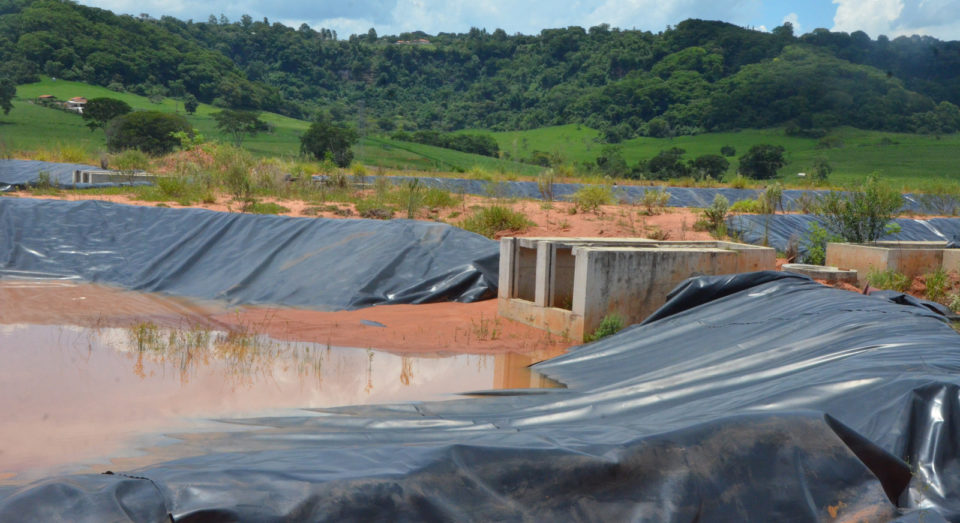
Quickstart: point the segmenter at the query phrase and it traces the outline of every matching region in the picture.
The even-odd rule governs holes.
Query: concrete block
[[[512,282],[514,287],[501,286],[498,304],[500,315],[579,340],[595,329],[607,314],[618,314],[629,324],[641,321],[662,305],[669,291],[686,278],[697,275],[727,274],[775,269],[776,255],[772,248],[716,241],[696,242],[663,242],[644,239],[576,238],[503,238],[501,242],[501,282]],[[527,279],[535,282],[534,292],[519,290]],[[519,260],[535,257],[534,274],[530,274],[530,264]]]
[[[858,285],[858,274],[856,270],[846,269],[841,269],[836,267],[805,264],[783,264],[780,271],[805,275],[818,280],[822,280],[828,283],[847,283],[854,285]]]
[[[943,252],[942,266],[945,271],[955,271],[960,272],[960,249],[945,249]]]
[[[934,271],[944,265],[943,258],[946,242],[879,242],[871,244],[828,243],[826,253],[826,265],[857,271],[859,283],[864,283],[868,274],[872,271],[892,271],[902,273],[911,278]]]
[[[102,170],[74,170],[72,177],[73,184],[121,183],[144,182],[150,182],[152,183],[156,181],[156,175],[151,174],[141,171],[126,173],[116,171]]]

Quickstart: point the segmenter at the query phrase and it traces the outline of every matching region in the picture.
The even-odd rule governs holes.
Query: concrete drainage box
[[[117,171],[103,170],[74,170],[72,177],[72,184],[121,183],[144,182],[155,182],[157,176],[142,171],[128,172],[126,173]]]
[[[947,249],[947,242],[913,241],[886,241],[867,244],[839,243],[827,243],[825,264],[832,266],[857,270],[861,284],[865,282],[866,278],[870,271],[892,271],[902,273],[911,279],[942,267],[945,271],[960,270],[960,249]]]
[[[502,238],[500,246],[500,262],[498,308],[499,315],[577,340],[594,331],[607,314],[619,314],[627,325],[641,321],[665,302],[666,296],[678,283],[692,276],[728,274],[776,269],[775,249],[721,241],[658,241],[643,239],[575,238]]]

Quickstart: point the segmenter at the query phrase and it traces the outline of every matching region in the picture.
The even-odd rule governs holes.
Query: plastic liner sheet
[[[203,454],[135,470],[126,475],[55,478],[11,492],[0,501],[0,518],[66,515],[75,520],[148,519],[160,503],[175,521],[350,520],[833,521],[960,521],[960,336],[931,309],[822,286],[802,276],[779,273],[698,278],[680,286],[658,318],[533,367],[568,386],[541,394],[467,398],[453,401],[321,410],[320,415],[233,420],[258,430],[234,431],[182,443]]]
[[[771,246],[780,251],[785,251],[791,239],[796,237],[801,262],[805,258],[811,224],[823,225],[822,219],[814,215],[791,214],[785,215],[744,215],[731,216],[727,221],[729,234],[746,243]],[[880,240],[885,241],[938,241],[960,243],[960,218],[942,218],[920,219],[898,218],[894,220],[901,228],[900,233],[884,235]]]
[[[41,173],[46,173],[51,184],[63,188],[80,189],[137,185],[153,185],[149,182],[136,182],[96,183],[74,184],[73,179],[73,171],[78,170],[100,170],[100,168],[90,165],[24,160],[0,159],[0,192],[8,192],[14,190],[36,185],[40,182]]]
[[[732,204],[741,200],[756,199],[763,191],[755,189],[671,187],[622,185],[614,185],[612,189],[618,199],[625,202],[634,203],[641,201],[645,192],[652,190],[664,190],[671,195],[666,205],[674,207],[687,207],[704,208],[710,206],[717,195],[722,195]],[[430,177],[390,177],[395,184],[403,184],[416,179],[425,186],[439,188],[450,192],[488,196],[544,199],[536,181],[499,181]],[[783,211],[799,211],[808,206],[803,201],[811,202],[827,191],[787,189],[783,191],[782,198]],[[920,214],[940,214],[941,212],[925,203],[919,195],[905,194],[903,210]],[[584,184],[554,183],[553,188],[553,196],[557,199],[569,199]]]
[[[42,172],[49,174],[52,183],[61,187],[78,189],[135,185],[153,185],[149,182],[127,182],[84,184],[73,184],[72,175],[74,170],[98,169],[90,165],[21,160],[0,160],[0,193],[36,184]],[[542,199],[543,196],[536,181],[498,181],[429,177],[389,177],[396,184],[404,184],[416,179],[425,186],[440,188],[450,192],[488,196]],[[707,208],[717,195],[723,195],[731,204],[741,200],[757,198],[762,191],[754,189],[668,187],[616,185],[612,189],[620,200],[631,203],[641,201],[646,191],[663,189],[671,195],[667,206]],[[788,189],[783,191],[782,202],[783,210],[796,211],[805,208],[804,200],[810,201],[825,191]],[[903,211],[924,214],[942,214],[941,210],[927,204],[920,195],[905,194]],[[555,183],[554,188],[554,198],[569,199],[584,184]],[[320,184],[326,176],[314,174],[313,179]],[[960,206],[960,201],[951,203]]]
[[[438,301],[475,301],[496,296],[499,255],[498,242],[448,225],[404,220],[335,220],[226,213],[195,209],[166,209],[91,201],[77,202],[0,197],[0,277],[75,279],[116,285],[131,289],[226,301],[233,304],[270,304],[331,310],[358,308],[377,304],[422,303]]]

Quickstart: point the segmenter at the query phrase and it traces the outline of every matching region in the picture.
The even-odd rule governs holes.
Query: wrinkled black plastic
[[[805,260],[811,224],[823,225],[822,219],[814,215],[790,214],[776,215],[736,215],[727,219],[729,235],[747,243],[768,245],[780,251],[785,251],[792,236],[797,238],[800,257],[799,261]],[[956,242],[960,241],[960,218],[942,218],[920,219],[898,218],[894,220],[900,227],[900,233],[883,235],[880,241],[929,241]]]
[[[682,284],[658,318],[534,367],[569,387],[536,394],[471,398],[447,402],[329,409],[322,416],[280,417],[238,421],[259,430],[218,434],[192,443],[207,453],[131,472],[160,488],[167,511],[178,521],[215,519],[384,520],[806,521],[865,520],[935,521],[960,519],[960,337],[931,309],[826,287],[796,275],[757,273],[730,277],[705,277]],[[86,484],[84,477],[53,480],[0,501],[0,520],[12,513],[11,498],[30,517],[29,507],[69,507],[50,484]],[[73,517],[101,516],[80,510]]]
[[[95,201],[76,202],[19,198],[0,198],[0,277],[59,278],[111,284],[139,290],[226,301],[235,304],[269,304],[326,309],[348,309],[380,304],[473,301],[496,296],[499,250],[497,242],[449,225],[405,220],[334,220],[225,213],[194,209],[170,209],[113,204]]]

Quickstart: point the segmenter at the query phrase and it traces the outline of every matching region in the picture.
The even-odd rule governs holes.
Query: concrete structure
[[[75,97],[65,102],[64,107],[68,110],[76,112],[82,114],[87,101],[84,97]]]
[[[864,283],[868,273],[872,271],[892,271],[902,273],[911,279],[941,268],[948,271],[960,269],[960,249],[946,249],[947,242],[919,242],[907,241],[901,242],[891,241],[866,244],[836,243],[828,243],[826,251],[826,264],[842,268],[856,270],[859,276],[859,282]]]
[[[724,274],[776,269],[776,254],[772,248],[718,241],[657,241],[644,239],[573,238],[503,238],[501,242],[498,308],[500,315],[577,340],[594,331],[606,315],[619,314],[627,325],[641,321],[665,302],[666,295],[679,283],[690,276]]]
[[[72,184],[118,183],[149,182],[156,182],[156,176],[143,171],[139,171],[127,173],[107,170],[74,170],[72,178]]]
[[[856,270],[842,269],[836,267],[793,263],[794,264],[782,264],[781,271],[805,275],[818,280],[822,280],[828,283],[836,283],[840,282],[855,285],[858,283],[858,273]]]

